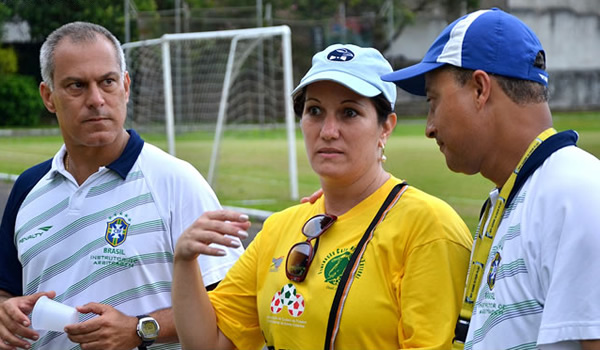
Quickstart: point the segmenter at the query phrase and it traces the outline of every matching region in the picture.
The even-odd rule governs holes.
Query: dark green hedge
[[[35,79],[30,76],[12,74],[0,76],[0,126],[38,126],[40,123],[40,118],[41,114],[45,108],[39,94],[38,85]]]

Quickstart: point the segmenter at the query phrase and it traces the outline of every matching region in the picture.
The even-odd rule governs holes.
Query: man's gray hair
[[[111,42],[115,49],[115,54],[121,73],[121,79],[123,79],[126,69],[126,64],[123,50],[119,41],[112,33],[105,28],[96,24],[85,22],[73,22],[64,25],[52,32],[47,38],[43,44],[40,51],[40,57],[41,75],[43,80],[49,87],[51,91],[54,89],[53,77],[55,66],[54,54],[57,46],[64,38],[68,38],[74,43],[89,43],[97,40],[97,35],[103,36]]]

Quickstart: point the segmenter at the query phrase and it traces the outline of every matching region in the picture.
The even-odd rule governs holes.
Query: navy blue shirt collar
[[[127,175],[135,163],[144,145],[144,141],[135,130],[131,129],[127,130],[130,135],[129,139],[124,150],[118,159],[117,159],[108,165],[106,167],[116,172],[124,179],[128,176]]]

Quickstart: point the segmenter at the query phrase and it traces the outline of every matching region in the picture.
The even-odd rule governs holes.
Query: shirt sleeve
[[[399,293],[398,298],[402,315],[398,329],[400,347],[414,349],[450,349],[457,318],[460,310],[470,253],[471,237],[467,227],[457,214],[449,206],[440,204],[432,206],[431,211],[421,211],[412,216],[417,230],[412,232],[414,239],[409,240],[409,247],[402,278],[399,281]]]
[[[229,271],[224,279],[215,290],[208,293],[216,314],[218,327],[235,345],[237,349],[263,349],[265,342],[260,328],[257,304],[257,261],[260,248],[261,232],[255,238],[241,257]]]
[[[404,336],[401,348],[429,348],[433,345],[435,349],[450,349],[456,321],[460,310],[469,255],[469,251],[462,246],[446,240],[438,240],[428,244],[415,248],[409,257],[406,266],[405,276],[401,284],[400,293],[400,308],[403,312],[398,332]]]
[[[600,183],[597,170],[591,168],[572,177],[568,173],[560,174],[552,174],[552,185],[538,190],[532,202],[541,207],[542,212],[530,213],[527,217],[532,217],[526,229],[536,233],[536,241],[530,244],[542,245],[540,257],[530,257],[530,261],[534,261],[535,283],[541,285],[542,294],[540,298],[544,307],[538,340],[539,345],[557,343],[561,341],[591,339],[600,339],[600,288],[598,284],[598,271],[600,271]]]
[[[3,290],[15,296],[19,296],[23,294],[22,283],[22,267],[15,244],[15,231],[16,217],[23,202],[28,194],[42,177],[50,170],[52,159],[50,159],[25,171],[17,180],[13,186],[7,202],[0,226],[0,267],[0,290]]]
[[[185,162],[185,166],[187,175],[182,175],[182,182],[174,192],[174,194],[181,194],[175,198],[170,214],[172,219],[171,224],[171,229],[174,245],[184,231],[197,219],[205,212],[215,210],[221,209],[221,206],[214,192],[202,175],[194,168]],[[207,286],[220,281],[224,278],[226,273],[233,265],[244,251],[240,243],[240,248],[219,247],[226,251],[226,256],[215,256],[199,255],[198,261],[203,277],[204,283]]]
[[[145,144],[149,149],[147,153],[142,153],[140,162],[154,198],[161,215],[171,235],[171,243],[173,251],[178,239],[187,228],[206,211],[221,209],[221,206],[214,192],[202,175],[189,163],[171,156],[149,144]],[[243,252],[240,241],[240,248],[220,247],[226,251],[226,255],[217,257],[202,255],[198,256],[198,263],[202,272],[204,282],[206,286],[213,284],[222,280],[227,272]]]
[[[0,226],[0,266],[3,266],[0,270],[0,290],[3,290],[15,296],[22,296],[22,266],[18,258],[17,251],[14,242],[14,236],[16,216],[22,201],[19,201],[15,192],[15,188],[13,188],[5,209]]]

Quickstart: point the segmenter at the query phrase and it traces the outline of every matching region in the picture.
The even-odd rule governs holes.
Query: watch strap
[[[138,350],[147,350],[147,347],[153,344],[154,342],[154,340],[145,340],[140,333],[140,332],[137,326],[136,327],[136,332],[140,338],[142,342],[141,345],[138,346]],[[146,315],[138,315],[136,316],[139,322],[142,318],[150,317],[152,316]]]

